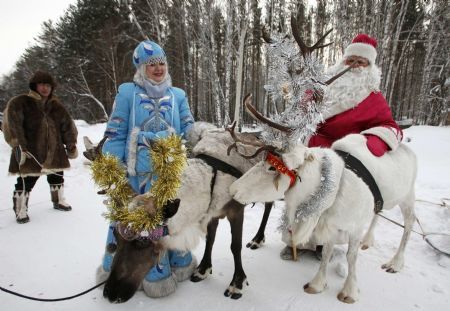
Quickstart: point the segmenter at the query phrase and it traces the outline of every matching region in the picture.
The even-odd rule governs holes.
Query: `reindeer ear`
[[[93,149],[94,147],[93,143],[92,142],[87,136],[83,136],[83,140],[86,150]]]
[[[315,157],[312,152],[311,153],[308,149],[305,153],[305,161],[309,161],[310,162],[314,160],[315,158]]]

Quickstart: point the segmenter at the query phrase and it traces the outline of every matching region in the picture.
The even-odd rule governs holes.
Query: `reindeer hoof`
[[[381,268],[386,270],[386,272],[391,273],[397,273],[398,271],[389,264],[383,264]]]
[[[198,269],[192,274],[190,278],[191,282],[198,282],[202,281],[207,278],[208,274],[212,274],[212,268],[210,267],[205,270],[204,273],[201,273]]]
[[[251,249],[254,250],[260,248],[265,241],[264,237],[260,242],[258,242],[255,240],[253,240],[247,243],[246,246],[246,247]]]
[[[362,245],[361,248],[362,250],[366,250],[370,247],[367,245]]]
[[[387,270],[386,268],[386,272],[391,273],[397,273],[397,271],[396,270],[392,268],[388,268]]]
[[[224,294],[226,297],[230,297],[231,299],[235,299],[235,300],[240,298],[242,297],[242,293],[235,293],[231,292],[228,288],[224,293]]]
[[[226,290],[224,293],[224,296],[229,297],[232,299],[238,299],[242,297],[242,293],[241,290],[234,286],[232,286],[230,285]]]
[[[337,297],[339,301],[350,304],[352,304],[356,302],[356,300],[349,296],[347,296],[343,293],[341,293],[343,292],[339,293]]]
[[[304,291],[309,294],[317,294],[321,292],[317,290],[310,286],[309,283],[308,283],[303,286]]]

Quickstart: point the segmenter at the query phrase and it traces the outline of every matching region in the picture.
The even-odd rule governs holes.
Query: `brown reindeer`
[[[129,299],[141,285],[146,294],[152,297],[158,296],[162,293],[154,293],[145,280],[150,268],[157,262],[160,255],[168,249],[190,250],[197,245],[198,240],[206,235],[205,251],[202,260],[190,278],[195,283],[203,280],[212,272],[212,265],[211,254],[219,219],[226,217],[230,223],[232,236],[231,249],[233,254],[235,269],[232,280],[224,294],[234,299],[241,298],[243,286],[247,283],[241,258],[244,205],[232,199],[228,191],[228,186],[258,161],[260,157],[245,159],[240,154],[253,154],[258,147],[239,144],[234,146],[240,153],[233,151],[229,147],[234,141],[228,130],[219,129],[205,130],[197,137],[198,141],[193,149],[194,158],[188,159],[188,164],[182,176],[182,184],[178,192],[178,200],[168,204],[164,210],[178,210],[164,216],[167,220],[168,235],[158,240],[143,239],[136,235],[128,233],[121,224],[113,224],[110,229],[106,256],[110,256],[112,261],[111,270],[107,271],[101,267],[99,268],[98,281],[107,280],[104,291],[104,296],[112,302],[123,302]],[[92,160],[101,152],[101,145],[95,147],[89,140],[85,139],[89,147],[84,154]],[[247,143],[257,141],[253,134],[246,133],[233,133],[233,136]],[[253,240],[248,247],[254,249],[265,238],[257,235],[255,238],[261,239],[256,244]],[[201,128],[205,123],[199,122],[193,126]],[[267,203],[266,208],[271,207],[271,203]],[[141,199],[136,196],[135,201]]]

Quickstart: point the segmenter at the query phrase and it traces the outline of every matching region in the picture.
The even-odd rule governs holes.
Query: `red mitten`
[[[381,139],[377,136],[373,135],[366,135],[365,133],[365,135],[367,139],[366,144],[368,148],[371,152],[374,155],[378,157],[382,156],[386,152],[390,149],[386,143]]]

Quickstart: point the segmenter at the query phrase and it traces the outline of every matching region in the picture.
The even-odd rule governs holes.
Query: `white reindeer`
[[[230,186],[230,192],[236,200],[244,204],[256,201],[273,201],[284,197],[286,204],[287,227],[292,233],[292,240],[296,243],[305,243],[311,239],[324,245],[323,256],[318,272],[312,280],[303,287],[306,293],[318,293],[324,290],[326,283],[326,270],[335,243],[348,243],[347,259],[348,263],[348,274],[343,287],[337,297],[341,302],[352,303],[357,300],[359,291],[356,282],[356,260],[359,246],[362,240],[363,248],[373,244],[373,232],[376,216],[374,212],[374,198],[366,183],[351,170],[346,168],[342,159],[334,150],[340,150],[351,153],[362,162],[372,174],[384,199],[383,209],[390,209],[399,204],[403,215],[405,224],[403,236],[398,250],[392,259],[381,267],[389,272],[396,272],[402,269],[404,262],[404,250],[415,220],[414,211],[414,186],[417,168],[415,154],[402,143],[396,151],[387,153],[379,158],[372,155],[365,146],[365,137],[359,134],[352,134],[336,142],[331,149],[307,148],[302,145],[297,145],[288,152],[282,155],[282,160],[288,169],[293,171],[300,177],[291,188],[288,175],[278,173],[272,165],[265,161],[261,161]],[[363,239],[363,231],[372,216],[372,224]]]

